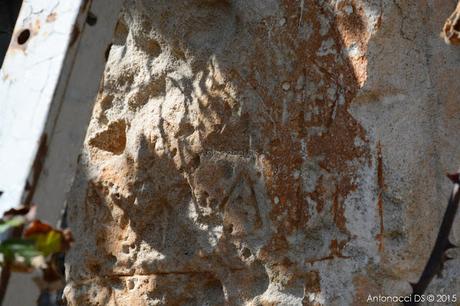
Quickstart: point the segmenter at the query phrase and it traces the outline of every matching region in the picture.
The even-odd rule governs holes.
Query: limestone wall
[[[368,295],[411,293],[409,282],[416,282],[431,251],[451,186],[443,173],[457,169],[460,159],[458,140],[460,125],[459,77],[460,49],[446,45],[439,36],[443,23],[456,5],[456,1],[432,0],[139,0],[127,2],[116,31],[75,182],[69,197],[69,222],[77,242],[67,259],[68,284],[64,294],[71,305],[364,305]],[[442,278],[435,280],[429,290],[434,293],[460,293],[460,261],[450,261]],[[457,221],[452,241],[459,242],[460,227]]]

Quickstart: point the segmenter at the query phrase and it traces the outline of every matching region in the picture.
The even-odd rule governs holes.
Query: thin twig
[[[415,297],[423,294],[435,275],[440,275],[444,267],[445,260],[451,259],[446,255],[446,251],[455,247],[449,240],[449,236],[452,229],[453,222],[457,212],[460,199],[460,174],[447,175],[454,184],[452,191],[438,234],[437,238],[429,259],[418,282],[416,284],[412,284],[413,290],[410,301],[404,304],[407,305],[416,305],[419,303],[414,301]]]

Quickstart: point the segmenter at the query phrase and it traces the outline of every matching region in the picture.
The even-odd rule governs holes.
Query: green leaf
[[[45,234],[40,234],[31,236],[31,238],[35,240],[37,250],[38,250],[43,253],[44,256],[47,256],[53,253],[61,252],[62,248],[62,233],[58,231],[52,230]]]
[[[15,217],[11,219],[6,221],[2,221],[0,224],[0,233],[2,233],[8,230],[8,229],[16,227],[24,224],[25,223],[25,219],[22,217]]]
[[[16,256],[20,256],[24,258],[27,263],[30,264],[32,258],[43,254],[38,250],[34,241],[25,239],[10,239],[5,241],[0,244],[0,253],[3,253],[6,261],[13,261]]]

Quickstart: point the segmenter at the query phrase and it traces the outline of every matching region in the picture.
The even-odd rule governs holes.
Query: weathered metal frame
[[[75,0],[71,1],[51,0],[25,0],[19,14],[11,42],[0,73],[0,217],[9,210],[25,204],[36,203],[39,211],[47,211],[47,221],[53,222],[57,220],[76,167],[77,157],[80,152],[105,64],[117,18],[122,4],[122,0]]]

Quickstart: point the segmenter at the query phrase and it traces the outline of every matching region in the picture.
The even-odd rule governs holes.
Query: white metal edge
[[[32,170],[42,135],[47,135],[47,150],[42,158],[45,158],[45,167],[41,169],[40,183],[29,181],[29,185],[39,185],[35,201],[45,201],[38,204],[44,208],[52,206],[57,212],[64,199],[68,183],[71,178],[90,115],[94,98],[105,63],[98,57],[110,41],[121,4],[121,0],[97,0],[91,5],[97,10],[98,22],[92,28],[84,23],[90,1],[25,0],[21,9],[10,46],[0,73],[0,191],[4,192],[0,198],[0,217],[6,211],[21,204],[24,198],[26,182]],[[32,33],[26,44],[20,46],[17,42],[17,37],[26,28]],[[48,197],[53,199],[50,204]]]
[[[47,118],[56,86],[58,82],[74,24],[80,8],[80,1],[39,0],[31,1],[25,0],[23,4],[17,21],[11,42],[0,73],[0,189],[3,193],[0,199],[0,217],[6,211],[20,204],[26,180],[29,174]],[[30,37],[26,43],[21,45],[17,42],[18,37],[23,30],[30,30]],[[48,22],[53,19],[53,13],[57,18],[52,22]]]
[[[98,0],[93,2],[90,9],[92,14],[97,17],[96,25],[85,24],[81,31],[80,43],[72,67],[64,67],[64,69],[71,69],[67,87],[59,87],[58,91],[63,102],[56,117],[56,124],[52,131],[45,163],[42,174],[39,180],[33,202],[37,204],[37,216],[51,223],[57,223],[62,207],[76,170],[77,158],[81,152],[83,143],[91,116],[96,96],[100,85],[100,81],[106,64],[106,54],[110,49],[114,30],[122,5],[122,0]]]

